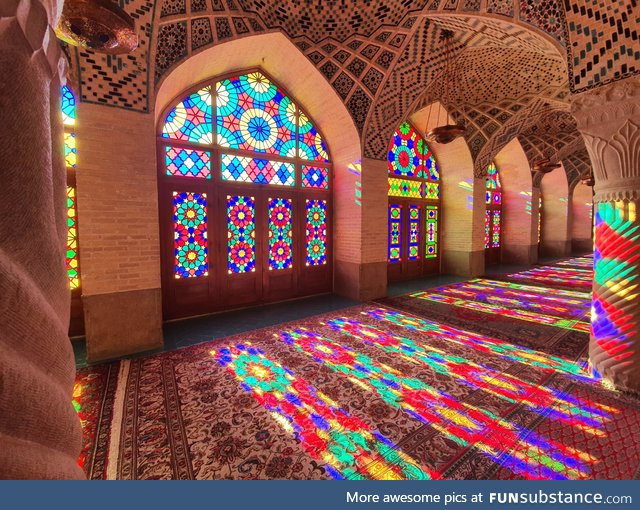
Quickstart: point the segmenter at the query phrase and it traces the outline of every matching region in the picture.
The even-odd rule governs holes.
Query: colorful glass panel
[[[312,266],[323,265],[327,263],[327,212],[326,208],[327,204],[326,200],[306,200],[306,266]]]
[[[502,201],[502,193],[498,191],[494,191],[492,194],[492,203],[495,205],[501,205]]]
[[[299,143],[298,154],[301,159],[306,160],[329,163],[329,161],[327,149],[323,139],[306,115],[300,111],[298,126],[299,132],[298,137]]]
[[[408,249],[408,260],[415,260],[419,259],[420,243],[420,206],[414,205],[409,205],[409,226]]]
[[[492,247],[495,248],[500,247],[501,222],[501,213],[498,209],[493,211],[492,228]]]
[[[167,175],[178,176],[182,177],[211,178],[211,173],[210,152],[206,151],[195,150],[166,146],[165,149],[165,155],[166,171]]]
[[[220,146],[288,157],[296,157],[296,105],[261,73],[256,72],[224,80],[216,84],[216,112],[217,140]]]
[[[76,168],[77,159],[76,137],[75,133],[64,133],[64,153],[65,161],[67,168]]]
[[[254,197],[240,196],[227,196],[228,253],[228,274],[254,272],[255,270],[255,204]]]
[[[270,161],[257,158],[245,157],[227,154],[222,154],[222,179],[226,181],[247,182],[257,184],[266,184],[292,186],[295,184],[295,172],[293,163]]]
[[[429,205],[425,207],[426,213],[426,247],[425,258],[433,258],[437,257],[438,251],[438,206],[433,205]]]
[[[395,133],[391,141],[388,153],[388,166],[389,174],[407,177],[420,177],[423,173],[423,156],[421,152],[423,149],[423,141],[416,131],[408,122],[404,122]]]
[[[67,233],[66,256],[66,265],[71,290],[79,288],[78,254],[77,223],[76,192],[75,187],[67,186]]]
[[[63,124],[66,126],[71,126],[75,125],[76,113],[76,107],[75,98],[71,90],[68,86],[64,85],[61,91],[61,108]]]
[[[440,184],[436,182],[425,182],[424,185],[425,194],[424,198],[428,199],[432,199],[436,200],[439,199],[440,189]]]
[[[325,189],[329,189],[329,172],[328,168],[322,167],[316,167],[306,166],[302,165],[302,187],[308,187]]]
[[[187,141],[197,143],[209,144],[213,142],[212,133],[212,111],[211,90],[211,86],[207,86],[185,98],[173,108],[167,115],[163,129],[162,136],[165,138]]]
[[[398,204],[389,204],[388,215],[389,226],[388,243],[388,258],[389,262],[400,262],[401,258],[402,236],[401,232],[402,222],[402,205]]]
[[[487,172],[486,189],[501,189],[501,184],[498,170],[495,163],[491,163],[487,168]]]
[[[269,270],[286,269],[292,267],[292,255],[293,251],[292,240],[292,199],[270,199],[268,207],[269,223]]]
[[[492,191],[488,190],[486,190],[485,195],[485,203],[488,205],[492,203]]]
[[[394,178],[389,177],[388,180],[388,196],[393,197],[422,198],[422,182],[413,180]]]
[[[207,197],[205,193],[173,192],[174,236],[174,275],[176,279],[204,276],[208,275],[207,210]]]
[[[430,149],[424,141],[425,140],[421,140],[423,146],[421,147],[424,160],[422,174],[418,176],[435,181],[439,180],[439,172],[437,164],[435,157]]]
[[[486,249],[490,248],[491,226],[491,211],[486,209],[485,214],[485,249]]]

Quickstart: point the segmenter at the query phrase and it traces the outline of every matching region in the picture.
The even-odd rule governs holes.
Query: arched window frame
[[[388,152],[388,219],[389,223],[387,256],[390,264],[402,263],[405,258],[411,261],[422,260],[435,263],[435,270],[439,270],[439,234],[440,204],[440,178],[438,164],[434,154],[413,124],[406,120],[396,130],[390,142]],[[409,228],[407,234],[408,238],[406,244],[402,238],[403,232],[399,230],[403,214],[408,214]],[[409,159],[406,165],[400,160],[401,156]],[[420,239],[417,243],[413,240],[416,233]],[[408,199],[412,200],[412,204],[402,203]],[[412,171],[402,171],[411,167]]]
[[[214,227],[219,233],[222,226],[221,209],[228,213],[229,202],[221,203],[232,196],[252,197],[252,190],[273,190],[272,198],[287,197],[291,200],[293,223],[292,263],[282,262],[274,263],[268,272],[280,274],[293,271],[298,282],[316,281],[313,293],[331,290],[331,277],[325,277],[325,283],[320,282],[320,274],[332,275],[332,192],[334,175],[331,155],[322,132],[292,95],[267,73],[258,68],[250,68],[212,77],[188,88],[173,98],[162,112],[157,128],[158,187],[161,195],[169,190],[208,194],[207,234]],[[232,148],[221,144],[218,136],[217,107],[217,86],[225,81],[255,73],[263,75],[295,107],[295,130],[291,147],[292,155],[271,154],[240,147]],[[211,138],[200,142],[179,140],[162,136],[167,117],[183,100],[208,86],[211,91]],[[223,159],[225,155],[241,158],[253,158],[293,167],[293,173],[277,183],[249,182],[234,179],[230,172],[223,172]],[[166,146],[208,152],[210,173],[208,178],[167,174]],[[220,246],[212,246],[210,236],[208,240],[208,269],[198,276],[182,278],[176,277],[174,253],[163,248],[163,287],[190,285],[189,280],[211,279],[211,272],[220,271]],[[316,137],[321,140],[326,156],[300,152],[303,140],[308,141],[308,136]],[[231,261],[228,257],[225,270],[229,278],[241,279],[256,271],[255,266],[231,267]],[[161,219],[161,237],[173,236],[174,224],[167,225],[166,210],[161,197],[159,203]],[[318,207],[324,210],[324,222],[315,227],[312,220]],[[266,253],[260,243],[267,243],[267,239],[255,239],[254,249]],[[318,257],[312,253],[318,243],[325,245]],[[201,311],[208,312],[234,306],[230,304]],[[193,311],[176,313],[180,316],[192,315]],[[309,126],[312,131],[305,132],[300,128]],[[229,190],[229,195],[221,196],[223,189]],[[309,159],[315,155],[323,161]],[[233,234],[225,228],[225,236]],[[271,264],[272,257],[262,263]],[[307,169],[320,169],[316,173]],[[218,265],[211,269],[212,261]],[[310,292],[300,290],[304,296]],[[306,218],[305,225],[299,222]],[[225,169],[231,168],[227,163]]]

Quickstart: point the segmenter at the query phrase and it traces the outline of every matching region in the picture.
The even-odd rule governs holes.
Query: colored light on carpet
[[[583,321],[560,318],[540,313],[535,313],[524,310],[516,309],[503,306],[466,300],[433,292],[420,292],[411,294],[411,297],[450,305],[478,312],[493,314],[499,314],[503,316],[526,321],[533,322],[566,329],[570,329],[578,331],[589,332],[590,328],[590,324]]]
[[[592,257],[576,257],[571,259],[563,261],[557,262],[556,265],[563,266],[571,266],[579,268],[588,269],[593,269],[594,261]]]
[[[338,318],[327,322],[328,326],[334,330],[358,339],[383,351],[400,357],[409,362],[429,368],[439,374],[447,376],[475,389],[480,389],[509,402],[521,404],[545,416],[550,416],[595,435],[602,435],[601,425],[609,419],[607,413],[600,409],[553,388],[529,382],[521,378],[497,371],[457,355],[451,355],[441,349],[427,343],[427,338],[419,344],[408,338],[398,336],[349,318]]]
[[[489,354],[514,361],[532,365],[550,371],[556,371],[583,381],[593,381],[582,365],[559,357],[550,355],[511,343],[488,337],[436,322],[418,318],[382,308],[377,308],[362,313],[378,320],[389,322],[396,325],[433,336]]]
[[[544,267],[532,269],[524,272],[510,274],[509,277],[519,279],[531,280],[543,283],[554,284],[562,284],[583,287],[588,287],[592,285],[593,277],[593,272],[587,269],[545,266]]]
[[[473,284],[479,284],[501,289],[509,289],[520,292],[530,292],[537,295],[542,294],[544,299],[551,300],[570,298],[583,302],[590,302],[591,298],[591,292],[586,292],[536,286],[498,280],[476,279],[469,282]]]
[[[583,299],[556,297],[543,295],[547,292],[553,294],[553,289],[540,289],[540,293],[524,292],[499,288],[472,281],[435,288],[433,291],[445,296],[483,302],[523,310],[537,311],[555,316],[570,318],[571,317],[582,318],[589,309],[590,301]]]
[[[365,422],[349,414],[324,393],[318,391],[306,381],[267,356],[262,350],[246,343],[210,352],[220,364],[241,383],[242,387],[256,399],[287,432],[295,434],[307,452],[315,458],[327,463],[326,468],[334,478],[361,479],[369,478],[380,479],[427,479],[432,477],[379,432],[373,431]]]
[[[377,395],[390,405],[400,409],[430,426],[457,444],[476,448],[496,462],[508,467],[518,473],[527,476],[533,463],[536,472],[542,469],[544,478],[564,478],[560,471],[565,472],[569,468],[571,479],[583,476],[589,470],[582,462],[589,460],[588,455],[529,433],[491,412],[470,404],[460,402],[448,394],[429,385],[419,379],[406,377],[402,372],[332,340],[304,328],[280,333],[279,338],[299,351],[347,378],[356,385]],[[523,442],[527,443],[533,448],[543,449],[541,457],[513,456],[509,453],[512,447]]]

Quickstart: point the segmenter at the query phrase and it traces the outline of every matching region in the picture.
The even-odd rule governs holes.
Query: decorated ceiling
[[[570,96],[639,73],[640,49],[638,42],[640,16],[637,0],[280,0],[117,0],[136,21],[141,46],[131,55],[111,56],[65,47],[82,101],[146,112],[152,107],[155,90],[166,74],[190,55],[224,42],[258,33],[282,31],[327,79],[345,104],[361,134],[364,156],[384,159],[390,135],[403,119],[442,97],[441,74],[445,55],[441,37],[443,29],[453,31],[455,89],[447,95],[447,108],[454,117],[467,125],[466,137],[479,175],[505,144],[517,136],[531,162],[546,157],[562,160],[572,182],[590,169],[588,156],[567,106]]]

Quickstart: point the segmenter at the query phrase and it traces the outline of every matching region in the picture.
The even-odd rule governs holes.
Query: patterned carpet
[[[332,479],[450,478],[455,479],[626,479],[640,476],[640,406],[637,400],[604,389],[586,370],[588,288],[570,290],[519,282],[511,275],[504,279],[479,279],[379,301],[153,356],[79,370],[74,401],[84,426],[84,446],[80,462],[90,478],[146,479]],[[554,265],[550,270],[570,273],[585,262]]]

